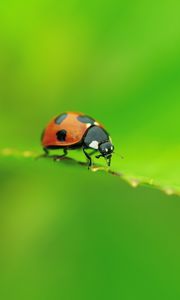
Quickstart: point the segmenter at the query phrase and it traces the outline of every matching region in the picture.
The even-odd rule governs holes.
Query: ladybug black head
[[[99,145],[99,150],[101,154],[103,157],[107,157],[107,158],[113,153],[114,149],[114,147],[111,142],[106,142]]]

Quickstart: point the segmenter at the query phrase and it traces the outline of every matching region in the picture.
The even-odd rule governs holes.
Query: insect
[[[72,112],[67,112],[59,115],[51,120],[46,127],[42,135],[42,145],[45,152],[45,155],[49,156],[49,150],[58,149],[62,149],[64,153],[63,155],[56,157],[60,159],[68,154],[68,150],[82,148],[85,155],[88,160],[88,167],[92,167],[92,160],[91,155],[97,152],[101,153],[95,157],[97,158],[104,157],[110,167],[112,155],[114,151],[114,147],[112,143],[111,139],[109,135],[102,125],[92,118],[86,115],[80,113]],[[90,151],[87,149],[92,149],[91,153],[87,153]]]

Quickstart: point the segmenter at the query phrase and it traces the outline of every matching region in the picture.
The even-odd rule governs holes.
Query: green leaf
[[[121,180],[104,172],[93,173],[71,160],[55,163],[51,160],[29,158],[16,155],[0,158],[0,189],[1,193],[0,210],[0,237],[1,241],[0,254],[0,265],[1,291],[2,299],[59,299],[59,295],[64,299],[90,300],[95,299],[138,299],[143,300],[162,299],[166,300],[179,298],[180,293],[179,278],[180,261],[179,250],[180,243],[179,232],[180,223],[179,212],[180,204],[179,197],[175,196],[169,197],[159,191],[140,187],[134,190]],[[28,157],[28,152],[22,154]]]

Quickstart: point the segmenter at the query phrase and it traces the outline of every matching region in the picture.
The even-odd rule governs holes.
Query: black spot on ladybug
[[[63,114],[62,114],[57,117],[56,116],[55,123],[59,125],[60,124],[61,124],[63,120],[67,117],[67,114],[65,113]]]
[[[56,134],[58,140],[63,142],[64,141],[66,140],[67,131],[63,129],[63,130],[58,131]]]
[[[85,123],[90,123],[92,126],[94,124],[95,120],[88,116],[83,116],[85,115],[81,116],[78,116],[77,118],[80,122]]]

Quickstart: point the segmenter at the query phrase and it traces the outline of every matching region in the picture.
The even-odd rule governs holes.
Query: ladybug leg
[[[89,154],[90,156],[96,153],[98,151],[96,149],[94,150]]]
[[[44,152],[45,152],[44,155],[44,156],[48,156],[49,154],[49,152],[47,148],[43,148]]]
[[[85,148],[83,148],[83,151],[85,155],[88,160],[88,164],[89,162],[88,167],[89,169],[92,165],[92,160],[90,155],[86,152]]]
[[[65,157],[68,153],[67,149],[65,147],[63,150],[64,154],[60,157]]]
[[[58,161],[65,157],[68,153],[67,149],[65,148],[63,148],[63,152],[65,152],[61,155],[54,156],[54,160],[57,161]]]
[[[107,159],[107,163],[109,167],[111,165],[111,161],[112,155],[108,157],[110,158]]]

